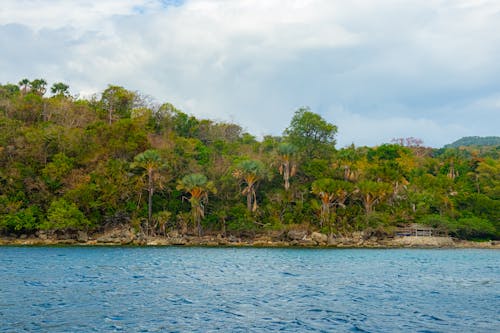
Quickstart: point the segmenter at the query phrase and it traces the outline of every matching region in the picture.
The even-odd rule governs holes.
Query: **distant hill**
[[[496,136],[481,137],[477,136],[471,136],[469,137],[464,137],[450,144],[445,145],[444,148],[457,148],[463,146],[496,146],[500,145],[500,137]]]

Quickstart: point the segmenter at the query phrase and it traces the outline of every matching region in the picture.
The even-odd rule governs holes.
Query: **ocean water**
[[[307,332],[500,332],[500,250],[427,250],[405,249],[389,250],[341,249],[174,248],[44,247],[0,247],[0,332]]]

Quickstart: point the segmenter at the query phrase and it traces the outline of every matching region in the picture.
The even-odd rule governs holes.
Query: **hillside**
[[[113,227],[131,229],[146,238],[176,233],[183,235],[221,235],[225,237],[256,237],[260,234],[315,231],[340,237],[362,232],[368,237],[391,236],[398,227],[413,223],[421,223],[458,238],[500,239],[500,161],[497,154],[472,153],[463,149],[423,149],[419,145],[387,144],[376,147],[335,148],[337,127],[307,108],[298,108],[281,136],[266,136],[260,141],[236,124],[196,118],[181,111],[171,104],[152,105],[138,93],[113,85],[91,99],[78,99],[68,95],[68,85],[61,83],[53,84],[50,97],[43,79],[25,80],[17,84],[0,85],[0,235],[23,238],[32,235],[59,235],[71,232],[98,233]]]
[[[450,144],[444,146],[444,148],[457,148],[465,146],[499,146],[500,144],[500,137],[498,136],[478,137],[480,136],[471,136],[469,137],[464,137]]]

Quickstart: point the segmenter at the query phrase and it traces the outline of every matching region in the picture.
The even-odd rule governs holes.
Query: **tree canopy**
[[[0,235],[16,235],[77,230],[99,231],[111,226],[126,226],[146,235],[165,235],[170,231],[191,234],[234,235],[239,236],[286,231],[294,228],[324,231],[333,234],[346,234],[361,231],[391,234],[396,227],[412,223],[420,223],[436,227],[455,237],[491,239],[500,239],[500,145],[435,149],[424,147],[420,139],[404,138],[374,147],[335,147],[336,125],[306,107],[297,109],[282,136],[265,136],[261,141],[237,124],[197,118],[178,109],[171,103],[151,104],[139,93],[111,84],[102,93],[88,99],[69,96],[69,86],[58,81],[51,86],[51,96],[45,96],[47,82],[43,79],[21,79],[18,84],[0,84]]]

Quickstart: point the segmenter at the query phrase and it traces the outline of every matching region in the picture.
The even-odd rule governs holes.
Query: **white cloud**
[[[497,60],[500,48],[500,4],[495,1],[405,1],[385,0],[375,1],[293,0],[285,2],[274,0],[193,0],[174,5],[154,0],[75,0],[3,0],[0,15],[0,43],[7,46],[0,56],[0,82],[15,82],[24,77],[44,77],[50,82],[62,80],[69,83],[73,92],[87,94],[104,89],[109,82],[156,96],[159,101],[170,101],[194,115],[239,122],[255,135],[280,134],[298,107],[306,105],[339,125],[339,143],[377,144],[397,136],[420,136],[426,143],[438,146],[465,135],[499,134],[492,124],[500,122],[500,109],[495,102],[500,91],[500,65]],[[487,119],[477,118],[477,114],[488,115]],[[343,110],[338,116],[329,110]]]

